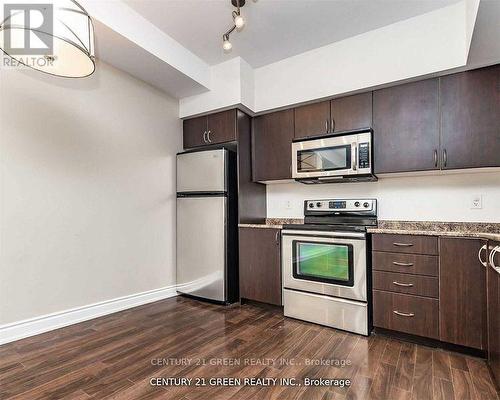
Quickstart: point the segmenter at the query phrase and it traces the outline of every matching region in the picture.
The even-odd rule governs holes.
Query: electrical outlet
[[[482,196],[480,195],[476,195],[472,197],[470,207],[472,209],[482,209]]]
[[[292,207],[292,202],[290,200],[286,200],[285,203],[285,209],[291,209]]]

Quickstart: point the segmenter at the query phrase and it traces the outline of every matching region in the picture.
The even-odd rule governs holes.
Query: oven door
[[[319,232],[284,230],[282,236],[282,261],[283,283],[284,288],[362,301],[367,301],[367,289],[366,280],[367,276],[366,257],[366,235],[362,233],[342,232]]]

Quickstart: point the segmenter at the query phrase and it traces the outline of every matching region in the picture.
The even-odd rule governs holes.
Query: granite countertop
[[[487,223],[465,222],[438,222],[416,221],[390,221],[378,220],[378,228],[369,228],[367,232],[372,233],[403,234],[414,235],[444,236],[465,237],[471,237],[487,239],[489,240],[500,241],[500,223]]]
[[[394,221],[378,220],[378,228],[368,228],[369,233],[403,234],[414,235],[443,236],[465,237],[474,237],[497,241],[500,241],[500,223],[451,222],[410,221]],[[279,218],[267,218],[265,222],[252,224],[239,224],[239,227],[260,228],[282,229],[284,224],[300,224],[304,223],[303,219]]]
[[[283,225],[290,224],[300,224],[304,223],[304,219],[281,218],[266,218],[265,222],[261,223],[251,224],[239,224],[238,227],[260,228],[282,229]]]

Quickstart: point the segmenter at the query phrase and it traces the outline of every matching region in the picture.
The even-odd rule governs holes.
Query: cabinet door
[[[500,385],[500,272],[495,270],[491,265],[488,268],[487,284],[488,288],[487,298],[488,316],[488,362],[497,384]],[[494,262],[498,266],[500,266],[500,253],[497,251]],[[493,246],[500,246],[500,243],[493,243]]]
[[[280,254],[280,231],[277,229],[259,228],[239,228],[239,265],[240,297],[243,298],[276,305],[281,305],[281,277]]]
[[[203,146],[207,144],[205,140],[206,139],[205,134],[207,131],[207,116],[202,117],[194,118],[183,121],[183,147],[187,149],[195,147]]]
[[[441,77],[441,124],[443,169],[480,167],[500,167],[500,64],[492,67]]]
[[[486,268],[479,262],[478,255],[480,248],[487,242],[477,239],[440,238],[440,302],[439,306],[440,318],[440,341],[452,343],[478,349],[486,349]]]
[[[254,119],[253,146],[253,177],[254,181],[265,181],[291,179],[291,145],[294,133],[293,109],[281,111],[259,116]]]
[[[415,171],[438,169],[439,131],[438,92],[438,79],[431,79],[375,91],[373,95],[374,141],[374,165],[376,173],[385,173]]]
[[[210,144],[215,144],[228,142],[236,140],[236,109],[226,111],[208,115],[208,129],[207,138]]]
[[[349,131],[372,127],[372,92],[339,98],[331,101],[331,131],[336,132]]]
[[[329,100],[324,102],[318,103],[303,106],[295,108],[295,138],[303,138],[313,136],[327,135],[330,131],[330,104]]]

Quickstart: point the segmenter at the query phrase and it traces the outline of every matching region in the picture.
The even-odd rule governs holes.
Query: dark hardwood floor
[[[179,297],[128,310],[8,344],[0,347],[0,399],[185,399],[387,399],[498,399],[484,360],[394,340],[376,335],[367,338],[312,324],[284,318],[279,311],[264,309],[251,305],[223,307]],[[157,377],[198,378],[234,377],[281,378],[343,378],[352,380],[351,387],[259,386],[179,386],[175,387],[151,386],[150,380]],[[344,360],[347,365],[316,365],[320,359],[336,362]],[[281,360],[293,361],[293,365],[282,365]],[[307,360],[318,360],[312,365],[307,365]],[[236,365],[219,365],[224,361]]]

